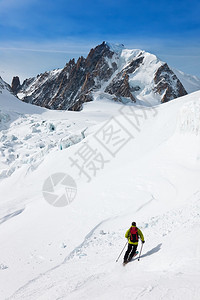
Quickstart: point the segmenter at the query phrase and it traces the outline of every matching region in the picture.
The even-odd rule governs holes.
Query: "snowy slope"
[[[199,184],[200,168],[200,91],[154,108],[148,108],[110,102],[105,99],[87,103],[81,113],[52,111],[26,112],[26,123],[19,116],[16,136],[20,128],[26,134],[29,129],[29,120],[35,125],[35,118],[49,122],[57,122],[57,126],[67,134],[69,129],[63,124],[75,123],[72,133],[80,126],[79,133],[88,126],[88,132],[83,140],[67,148],[54,147],[40,159],[40,148],[35,163],[39,162],[37,168],[30,168],[30,163],[24,163],[8,177],[2,178],[0,185],[1,197],[0,238],[1,242],[0,255],[0,299],[7,299],[140,299],[199,299],[200,249],[199,227],[200,223],[200,188]],[[48,176],[60,172],[71,174],[76,182],[78,188],[76,197],[70,205],[60,208],[53,207],[44,200],[42,193],[43,184]],[[117,264],[115,261],[126,241],[124,235],[132,221],[136,221],[138,226],[142,230],[146,240],[140,262],[136,261],[122,267],[122,256]],[[91,168],[87,169],[91,177],[90,182],[84,174],[80,176],[79,171],[71,162],[86,144],[104,157],[105,165],[99,164],[95,174]],[[115,138],[114,144],[110,145],[108,140],[101,141],[106,132],[106,125],[120,135],[120,139]],[[49,132],[37,133],[29,145],[34,146],[42,137],[48,144],[50,139],[57,139]],[[3,130],[6,137],[15,132],[12,118]],[[29,147],[24,143],[25,149],[18,148],[19,154],[27,152]],[[120,140],[123,146],[117,151],[115,147],[120,145]]]
[[[186,74],[184,72],[174,69],[173,70],[173,71],[182,83],[188,93],[192,93],[192,92],[200,90],[200,78],[197,77],[197,76]]]

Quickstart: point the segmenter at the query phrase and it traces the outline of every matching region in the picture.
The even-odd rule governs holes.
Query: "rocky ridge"
[[[0,93],[2,93],[2,90],[6,89],[7,90],[10,92],[12,91],[9,85],[9,84],[6,83],[1,77],[0,75]]]

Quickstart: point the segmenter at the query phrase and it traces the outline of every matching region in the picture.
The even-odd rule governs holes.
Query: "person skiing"
[[[143,244],[144,243],[145,243],[144,237],[142,231],[138,228],[136,226],[136,222],[132,222],[132,226],[128,229],[125,235],[125,236],[128,240],[128,248],[124,256],[124,264],[125,264],[131,260],[135,254],[137,249],[138,243],[138,238],[139,236]]]

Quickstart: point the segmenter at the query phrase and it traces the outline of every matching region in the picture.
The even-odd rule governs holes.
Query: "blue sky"
[[[195,0],[171,1],[161,0],[157,1],[137,0],[70,0],[0,0],[0,75],[9,82],[13,76],[18,75],[23,79],[54,68],[63,67],[70,58],[77,58],[81,55],[86,56],[90,49],[103,41],[122,43],[129,48],[140,48],[155,54],[170,65],[183,71],[200,77],[200,1]]]

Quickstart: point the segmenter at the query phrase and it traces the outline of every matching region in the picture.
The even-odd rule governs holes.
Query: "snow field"
[[[198,231],[199,225],[200,193],[198,192],[190,199],[190,203],[179,208],[161,215],[149,218],[146,223],[141,223],[140,229],[145,232],[146,240],[140,262],[136,259],[124,268],[122,265],[122,257],[117,264],[115,260],[123,247],[125,240],[123,236],[127,228],[119,228],[119,223],[123,224],[127,220],[127,216],[112,219],[104,221],[91,231],[82,244],[73,251],[58,268],[45,273],[41,276],[20,289],[11,299],[54,299],[59,295],[59,299],[108,299],[112,297],[119,299],[126,297],[129,299],[146,299],[147,297],[151,299],[180,299],[184,296],[188,299],[198,299],[199,285],[198,286],[199,266],[199,242]],[[193,283],[191,287],[191,280]]]
[[[55,146],[52,151],[45,152],[41,161],[39,146],[35,150],[35,161],[39,167],[31,169],[29,164],[24,163],[9,176],[0,181],[1,196],[0,238],[2,242],[0,252],[0,299],[111,299],[185,299],[198,300],[200,291],[199,284],[200,242],[199,238],[200,208],[200,194],[199,177],[200,173],[199,148],[199,109],[200,93],[196,92],[156,108],[157,112],[151,111],[146,118],[139,118],[140,131],[135,131],[132,125],[119,110],[123,106],[104,100],[85,104],[85,110],[79,114],[68,112],[49,112],[45,110],[32,114],[24,103],[20,103],[27,116],[26,122],[13,117],[3,130],[7,130],[4,134],[10,137],[19,134],[18,140],[31,129],[31,124],[41,124],[35,128],[43,128],[40,118],[61,128],[67,124],[75,123],[72,132],[74,134],[78,125],[81,133],[88,125],[85,138],[78,143],[62,150]],[[87,142],[106,156],[106,148],[94,138],[95,134],[112,115],[134,136],[115,156],[109,156],[109,162],[87,183],[85,176],[80,176],[78,170],[71,167],[69,157],[75,157],[76,152]],[[78,188],[77,198],[68,206],[59,209],[49,205],[42,197],[42,185],[47,176],[57,172],[69,173],[76,180]],[[123,254],[118,263],[115,262],[126,241],[124,235],[132,221],[136,221],[145,236],[145,242],[140,263],[136,260],[124,267],[122,266]],[[56,134],[45,127],[42,132],[31,136],[30,143],[32,147],[39,142],[43,135],[48,141],[54,138],[56,143]],[[25,149],[13,143],[11,148],[17,147],[20,154],[29,150],[25,140]],[[135,107],[140,115],[144,115],[140,107]],[[18,129],[16,134],[12,121]],[[13,107],[15,111],[20,108]],[[14,112],[8,114],[13,116]]]

